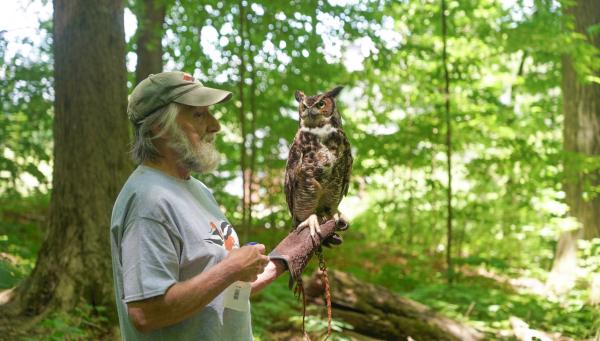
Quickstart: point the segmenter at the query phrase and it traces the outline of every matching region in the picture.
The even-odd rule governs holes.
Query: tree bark
[[[0,330],[8,332],[26,328],[54,309],[68,310],[80,304],[106,307],[112,321],[116,320],[115,314],[109,238],[110,215],[113,203],[130,169],[127,153],[128,125],[126,114],[127,99],[123,2],[119,0],[86,1],[78,0],[54,0],[54,58],[55,96],[53,185],[48,232],[38,255],[37,264],[30,277],[16,289],[10,301],[0,307]]]
[[[452,198],[453,194],[452,187],[452,125],[450,109],[450,97],[449,93],[450,85],[447,56],[447,13],[446,2],[443,0],[441,1],[442,31],[443,49],[442,54],[442,58],[444,77],[444,90],[443,88],[446,130],[446,138],[447,176],[447,215],[446,219],[447,233],[447,248],[446,252],[447,274],[447,280],[450,285],[453,281],[454,275],[452,257],[453,235],[453,213]]]
[[[249,184],[248,189],[248,193],[247,222],[250,228],[252,228],[253,222],[253,217],[252,213],[255,187],[256,166],[257,152],[257,138],[256,133],[257,115],[256,96],[257,98],[256,89],[256,66],[254,62],[254,58],[251,54],[249,61],[251,69],[250,74],[251,83],[249,91],[250,95],[250,133],[251,139],[248,176],[248,180]],[[251,43],[251,31],[249,28],[248,33],[248,38]]]
[[[136,80],[136,84],[140,82],[149,75],[162,72],[163,66],[162,58],[163,52],[162,44],[163,28],[167,6],[167,1],[142,0],[137,2],[134,9],[138,22],[136,47],[137,61],[135,74]]]
[[[349,274],[339,271],[329,270],[328,274],[331,290],[333,313],[333,318],[345,321],[354,327],[353,331],[369,337],[387,340],[406,340],[410,337],[415,340],[461,340],[466,341],[483,339],[483,335],[475,330],[460,323],[438,314],[429,308],[417,302],[399,296],[383,287],[363,282]],[[305,293],[308,301],[323,307],[323,289],[321,281],[321,275],[317,272],[306,285]]]
[[[576,56],[564,55],[562,61],[562,81],[564,124],[563,134],[565,151],[569,154],[580,160],[577,156],[586,157],[592,156],[600,158],[600,84],[596,83],[583,84],[581,75],[577,75],[573,62]],[[588,239],[600,236],[600,194],[591,199],[585,198],[584,193],[589,191],[586,187],[590,185],[600,186],[600,168],[584,175],[580,162],[565,162],[564,167],[566,176],[564,187],[566,194],[566,200],[571,210],[571,214],[581,222],[583,229],[583,238]],[[600,49],[600,33],[593,36],[588,35],[588,27],[600,23],[600,2],[593,0],[579,0],[575,6],[567,9],[567,13],[573,15],[575,20],[575,32],[585,35],[593,46]],[[595,76],[600,76],[600,72],[595,71]]]
[[[247,241],[250,227],[248,221],[249,217],[250,193],[251,183],[249,178],[250,174],[248,168],[248,159],[246,113],[245,100],[245,80],[246,76],[245,51],[246,39],[245,35],[246,25],[246,14],[243,0],[238,2],[239,14],[239,30],[240,42],[238,51],[240,60],[239,71],[239,81],[238,85],[240,102],[239,117],[242,140],[240,147],[240,164],[242,177],[243,191],[241,203],[242,203],[242,216],[241,227],[243,231],[243,240]]]
[[[600,195],[586,199],[587,186],[600,186],[600,168],[584,173],[582,165],[582,159],[588,157],[600,157],[600,84],[594,83],[585,84],[574,68],[574,59],[578,56],[564,55],[562,59],[562,82],[564,125],[563,133],[564,147],[566,154],[564,165],[565,176],[563,185],[566,195],[566,201],[570,209],[571,215],[577,219],[582,225],[580,230],[564,232],[559,239],[552,271],[548,283],[549,287],[556,292],[564,292],[570,288],[574,282],[575,272],[577,264],[576,247],[577,240],[581,238],[588,239],[600,236]],[[600,34],[593,37],[588,34],[588,27],[600,23],[600,2],[593,0],[580,0],[576,5],[565,10],[566,14],[574,16],[574,31],[588,37],[589,42],[596,48],[600,48]]]

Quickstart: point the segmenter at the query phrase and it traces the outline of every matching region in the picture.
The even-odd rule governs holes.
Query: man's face
[[[182,106],[179,114],[176,119],[176,123],[168,133],[169,139],[168,144],[180,157],[179,161],[180,165],[192,171],[201,172],[209,172],[213,170],[217,167],[220,160],[220,155],[214,146],[215,136],[220,129],[220,125],[216,119],[209,113],[208,107],[196,107]]]

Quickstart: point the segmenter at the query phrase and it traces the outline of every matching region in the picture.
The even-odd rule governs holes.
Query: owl
[[[286,167],[285,190],[287,203],[292,216],[295,229],[309,227],[311,237],[315,239],[315,233],[320,233],[320,224],[331,219],[335,219],[336,223],[346,219],[341,216],[338,207],[341,200],[348,192],[349,182],[353,159],[349,142],[342,128],[342,122],[340,114],[336,106],[335,98],[343,88],[337,87],[327,92],[313,96],[306,96],[302,91],[296,91],[295,97],[299,105],[299,128],[291,145]]]

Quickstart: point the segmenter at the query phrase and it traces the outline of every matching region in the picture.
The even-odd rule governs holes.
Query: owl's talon
[[[317,216],[314,214],[312,214],[304,221],[298,225],[298,228],[304,228],[308,226],[310,230],[310,234],[313,239],[315,239],[316,235],[316,233],[321,233],[320,225]]]

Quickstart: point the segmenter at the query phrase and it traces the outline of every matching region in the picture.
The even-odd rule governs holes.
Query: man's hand
[[[260,244],[241,247],[241,248],[231,250],[227,256],[223,261],[228,263],[233,268],[236,273],[236,280],[247,282],[254,282],[259,274],[263,272],[266,266],[269,262],[269,257],[265,255],[265,245]]]
[[[142,332],[146,332],[178,323],[195,314],[203,308],[235,281],[244,281],[251,282],[256,280],[258,274],[263,272],[266,265],[269,261],[268,257],[264,255],[265,249],[264,245],[257,244],[236,249],[229,252],[225,259],[209,269],[185,281],[176,283],[166,290],[165,294],[147,299],[128,303],[128,314],[136,329]]]

